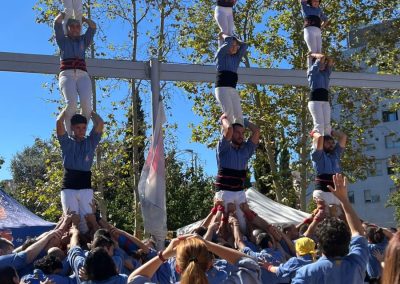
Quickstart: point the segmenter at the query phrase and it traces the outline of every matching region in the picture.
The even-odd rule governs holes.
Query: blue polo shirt
[[[97,133],[93,128],[89,135],[81,141],[77,141],[66,133],[58,138],[61,148],[64,168],[72,170],[85,171],[87,172],[90,171],[92,166],[96,148],[101,139],[102,133]]]
[[[290,277],[288,278],[293,278],[295,275],[298,269],[313,262],[312,256],[310,255],[303,255],[305,256],[294,257],[290,258],[287,262],[280,264],[276,272],[277,277],[280,279]]]
[[[246,43],[241,43],[238,52],[235,54],[229,54],[229,50],[231,47],[235,38],[233,37],[227,37],[217,51],[215,55],[216,67],[217,71],[228,71],[236,73],[239,66],[242,58],[246,52],[248,47]]]
[[[372,278],[378,278],[381,276],[382,272],[382,268],[380,263],[376,258],[374,255],[374,251],[378,251],[383,254],[388,244],[387,240],[385,239],[382,243],[374,244],[368,244],[368,249],[369,255],[367,267],[367,271],[368,275]]]
[[[217,151],[217,162],[219,168],[225,168],[237,170],[247,170],[248,162],[257,147],[258,146],[249,139],[245,142],[238,148],[233,147],[230,141],[226,140],[224,136],[222,136],[218,144]]]
[[[332,72],[332,68],[328,66],[323,70],[320,70],[321,61],[318,59],[313,63],[315,64],[311,65],[307,72],[307,77],[310,89],[313,90],[320,89],[324,89],[329,90],[330,76]]]
[[[97,29],[93,29],[89,26],[84,34],[79,37],[75,38],[70,38],[64,34],[63,25],[60,23],[54,22],[54,27],[56,42],[59,47],[60,51],[60,59],[85,59],[85,55],[86,49],[90,46],[93,41],[94,36]]]
[[[311,153],[312,165],[317,174],[317,175],[328,174],[332,174],[341,173],[341,169],[340,160],[344,150],[341,146],[337,143],[332,154],[331,153],[327,153],[323,150],[312,149]]]
[[[292,281],[292,284],[345,284],[355,284],[364,283],[365,273],[368,260],[368,251],[367,240],[361,236],[356,236],[351,239],[350,246],[350,250],[347,256],[340,258],[333,258],[331,259],[323,256],[315,262],[299,269]]]
[[[305,18],[308,16],[317,16],[324,22],[328,20],[328,17],[325,15],[320,7],[316,8],[309,5],[305,2],[301,2],[302,9],[301,10],[302,17]]]
[[[24,269],[27,264],[27,256],[26,252],[20,252],[18,253],[14,253],[0,256],[0,268],[5,268],[3,267],[11,266],[15,268],[17,270]]]

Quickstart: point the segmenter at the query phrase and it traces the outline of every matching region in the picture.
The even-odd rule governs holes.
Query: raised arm
[[[115,227],[111,226],[110,231],[112,235],[115,239],[118,239],[120,235],[122,235],[128,239],[136,245],[141,249],[142,249],[145,254],[149,253],[149,248],[140,240],[134,236],[122,230]]]
[[[55,37],[58,45],[60,45],[63,40],[64,40],[65,36],[63,27],[62,22],[65,16],[66,15],[62,12],[60,12],[56,17],[54,20],[53,26],[55,34]]]
[[[240,250],[243,250],[246,246],[246,245],[243,240],[243,236],[241,232],[240,233],[239,223],[236,216],[230,216],[229,219],[229,223],[231,227],[231,229],[233,233],[235,242],[237,246]]]
[[[103,133],[104,126],[104,122],[103,120],[96,112],[92,111],[91,116],[92,116],[92,120],[94,125],[93,126],[94,131],[99,134]]]
[[[224,138],[228,141],[231,141],[233,133],[233,128],[229,121],[228,120],[227,116],[224,113],[221,117],[221,122],[223,130],[223,134]]]
[[[253,143],[257,145],[258,143],[259,145],[260,135],[260,130],[258,126],[251,122],[246,119],[244,121],[245,127],[249,128],[252,133],[250,138]]]
[[[25,251],[27,255],[27,263],[32,263],[45,247],[52,238],[56,238],[61,239],[62,235],[62,230],[57,229],[59,230],[54,230],[49,233],[44,237],[39,240],[35,243],[28,247]]]
[[[347,139],[347,135],[343,132],[339,130],[335,130],[333,131],[332,132],[332,136],[334,136],[337,140],[340,146],[340,147],[344,148],[346,147]]]
[[[315,150],[318,150],[322,151],[323,150],[324,138],[320,133],[316,132],[314,132],[313,135],[313,146]]]
[[[333,194],[338,198],[341,203],[343,209],[349,226],[353,237],[360,235],[364,235],[364,230],[361,222],[355,211],[352,207],[348,198],[347,183],[347,179],[340,174],[333,175],[333,180],[335,187],[335,189],[328,185],[328,187]]]
[[[92,29],[96,29],[97,27],[96,23],[92,20],[84,17],[82,17],[82,22],[87,23],[90,28]]]
[[[57,136],[63,136],[66,132],[65,125],[64,127],[65,114],[66,108],[64,108],[60,114],[58,116],[56,122],[56,128]]]

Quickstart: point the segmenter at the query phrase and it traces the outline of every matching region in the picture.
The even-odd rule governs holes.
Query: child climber
[[[239,124],[244,127],[243,115],[238,91],[236,89],[238,78],[237,70],[241,61],[247,50],[247,44],[238,40],[237,38],[224,34],[221,32],[219,36],[223,41],[223,43],[219,48],[215,56],[217,73],[215,87],[215,95],[218,102],[221,106],[222,110],[226,115],[230,124]]]
[[[329,91],[328,93],[330,77],[334,63],[332,59],[328,58],[323,54],[317,53],[313,53],[309,56],[312,58],[312,64],[307,71],[307,75],[310,88],[310,96],[308,104],[308,107],[313,119],[313,129],[311,135],[316,132],[322,135],[331,135],[332,130],[331,123],[331,107],[329,101]]]
[[[307,45],[309,52],[314,53],[322,53],[322,38],[321,29],[325,28],[328,23],[328,19],[320,7],[320,0],[300,0],[302,8],[301,12],[304,19],[304,39]],[[310,65],[310,61],[307,63]]]

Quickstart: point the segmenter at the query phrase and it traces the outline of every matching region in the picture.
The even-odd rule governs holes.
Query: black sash
[[[237,170],[225,168],[222,168],[218,170],[218,174],[216,180],[215,186],[217,191],[223,190],[228,191],[240,191],[244,189],[244,185],[247,175],[247,170]]]
[[[315,190],[320,190],[326,192],[332,192],[328,189],[328,185],[332,186],[334,188],[333,178],[333,174],[321,174],[323,175],[318,175],[315,180]]]
[[[321,28],[321,20],[319,16],[311,15],[310,16],[306,16],[304,20],[304,24],[303,27],[305,28],[311,26],[312,26],[316,27]]]
[[[216,80],[215,87],[229,87],[236,88],[236,87],[238,80],[238,74],[234,72],[228,71],[218,71],[216,76]]]
[[[64,175],[62,185],[62,189],[74,189],[78,190],[83,189],[91,189],[91,171],[83,171],[67,169],[64,169]]]

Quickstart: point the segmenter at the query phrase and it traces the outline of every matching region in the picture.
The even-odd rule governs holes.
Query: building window
[[[397,111],[383,111],[382,114],[382,118],[383,122],[387,122],[396,121],[398,120],[398,115]]]
[[[400,142],[399,138],[394,135],[389,135],[385,136],[385,145],[387,149],[400,148]]]
[[[376,149],[375,144],[372,143],[370,144],[365,145],[365,150],[368,151],[372,151]]]
[[[354,205],[355,201],[354,191],[349,191],[348,193],[348,197],[351,204],[352,202]]]
[[[395,155],[393,156],[387,160],[387,174],[390,175],[394,175],[395,173],[395,167],[397,159],[397,158]]]
[[[367,169],[367,175],[370,176],[382,176],[383,174],[383,169],[382,160],[378,160],[373,164],[371,169]]]
[[[364,190],[364,199],[365,203],[370,203],[372,202],[371,195],[371,190]]]

